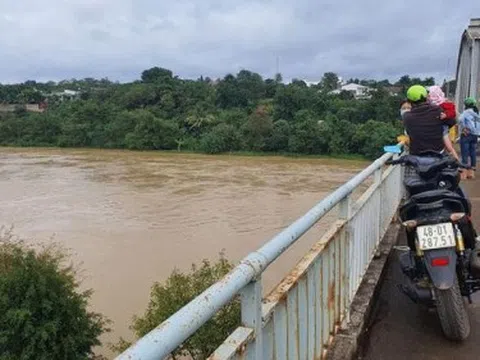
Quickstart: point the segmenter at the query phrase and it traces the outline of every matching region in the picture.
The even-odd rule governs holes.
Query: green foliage
[[[297,153],[314,154],[322,153],[325,149],[325,134],[322,133],[319,121],[313,114],[313,113],[307,110],[300,110],[295,115],[294,125],[292,129],[292,134],[289,138],[288,146],[289,152]]]
[[[402,91],[406,91],[410,86],[418,84],[421,85],[426,86],[430,86],[435,85],[435,79],[432,77],[426,78],[422,80],[423,79],[417,78],[412,78],[411,79],[409,75],[404,75],[399,79],[395,85],[400,86],[402,87]]]
[[[311,105],[312,94],[315,90],[295,84],[290,84],[278,88],[274,100],[274,115],[275,119],[283,119],[288,121],[292,121],[296,112],[305,109],[309,109]]]
[[[169,70],[164,68],[157,67],[153,67],[153,68],[143,71],[141,77],[142,81],[146,83],[167,82],[171,80],[173,76],[173,72]]]
[[[144,315],[139,317],[134,317],[131,328],[139,338],[145,335],[164,321],[217,281],[221,280],[234,266],[225,258],[222,251],[217,262],[213,264],[205,259],[200,266],[192,265],[191,272],[187,274],[175,270],[163,284],[156,282],[151,289],[150,301]],[[205,324],[173,353],[174,359],[183,356],[189,356],[196,360],[206,359],[240,324],[240,299],[234,299]],[[120,353],[130,346],[130,342],[120,339],[119,343],[113,346],[114,350]]]
[[[205,152],[210,154],[214,154],[238,150],[240,149],[240,141],[241,143],[240,135],[238,131],[234,126],[226,124],[219,124],[210,131],[203,136],[200,143],[200,149]]]
[[[14,113],[0,114],[0,145],[127,148],[142,150],[182,150],[215,153],[234,151],[258,151],[291,152],[302,154],[358,154],[370,157],[384,146],[378,142],[372,143],[376,150],[367,150],[367,145],[351,142],[356,130],[371,119],[379,126],[372,128],[372,139],[384,139],[386,128],[392,131],[391,124],[399,118],[398,108],[401,98],[390,94],[391,83],[387,80],[351,79],[351,81],[374,88],[369,99],[356,100],[350,91],[331,96],[330,91],[339,87],[339,79],[335,73],[325,73],[319,85],[309,86],[303,80],[295,79],[289,84],[284,84],[280,73],[273,78],[264,80],[259,74],[244,70],[215,81],[201,77],[197,80],[178,79],[170,69],[154,67],[141,72],[141,80],[120,84],[104,79],[72,79],[59,82],[38,83],[33,81],[12,85],[0,85],[0,102],[20,104]],[[434,84],[434,78],[418,79],[405,75],[394,85],[404,90],[413,83]],[[48,102],[48,109],[42,114],[28,113],[23,104],[36,103],[42,100]],[[64,90],[80,91],[80,97],[64,98],[54,95]]]
[[[177,123],[167,120],[159,119],[149,112],[144,110],[138,110],[134,116],[136,116],[135,123],[135,127],[132,132],[128,133],[125,138],[125,141],[128,148],[142,150],[150,149],[161,150],[159,149],[170,150],[176,148],[176,141],[174,141],[180,137],[180,131]]]
[[[249,150],[254,151],[261,151],[265,150],[266,144],[267,139],[272,136],[273,128],[273,123],[272,118],[268,112],[265,106],[259,106],[249,117],[247,121],[242,127],[243,133],[243,138],[245,143],[245,147]]]
[[[323,90],[328,92],[337,89],[339,85],[339,79],[336,73],[328,72],[324,74],[324,75],[321,82],[321,87]]]
[[[289,123],[285,120],[279,120],[273,123],[273,128],[270,137],[266,138],[265,150],[272,152],[284,152],[288,150],[289,139],[291,132],[291,127]]]
[[[0,360],[58,360],[62,359],[85,360],[93,357],[93,346],[101,345],[98,339],[103,332],[108,331],[106,319],[101,315],[87,310],[91,290],[80,292],[74,267],[64,265],[67,260],[65,253],[53,245],[37,250],[14,238],[11,233],[0,229]]]
[[[383,153],[382,149],[385,144],[394,144],[396,138],[401,130],[399,121],[397,126],[387,123],[371,120],[359,126],[356,133],[353,135],[352,142],[357,148],[359,152],[364,154],[370,158],[376,158]]]
[[[348,121],[343,119],[339,119],[338,117],[332,115],[327,117],[327,119],[325,123],[326,131],[329,137],[328,142],[328,152],[332,154],[342,154],[357,153],[351,140],[357,129],[357,125]]]

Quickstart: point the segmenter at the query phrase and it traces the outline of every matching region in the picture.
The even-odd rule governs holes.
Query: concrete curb
[[[326,356],[326,360],[349,360],[354,359],[362,342],[374,308],[376,304],[377,296],[389,261],[392,248],[397,242],[401,227],[400,224],[394,222],[390,226],[380,244],[378,252],[369,266],[362,282],[350,308],[350,320],[345,329],[341,329],[334,338],[333,342]]]

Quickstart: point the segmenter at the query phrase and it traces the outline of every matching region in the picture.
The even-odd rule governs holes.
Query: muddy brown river
[[[128,328],[133,314],[142,314],[148,302],[150,288],[154,281],[164,281],[174,268],[188,271],[192,263],[199,263],[203,258],[214,259],[223,248],[229,260],[236,262],[261,245],[308,210],[326,195],[366,166],[366,162],[328,159],[304,159],[277,157],[210,156],[170,153],[94,150],[20,149],[0,148],[0,155],[0,225],[14,226],[14,233],[31,241],[56,241],[70,249],[74,260],[82,268],[83,286],[94,289],[91,301],[94,310],[101,312],[113,321],[113,332],[103,337],[104,344],[115,341],[121,336],[131,340],[132,335]],[[295,264],[324,230],[335,214],[331,214],[271,266],[264,277],[265,290],[271,289]],[[112,359],[113,355],[105,346],[98,351]]]

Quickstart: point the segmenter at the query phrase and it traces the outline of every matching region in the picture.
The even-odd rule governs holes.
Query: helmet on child
[[[407,99],[412,102],[415,102],[426,101],[426,100],[428,96],[428,92],[426,88],[424,86],[420,85],[412,85],[407,91]]]

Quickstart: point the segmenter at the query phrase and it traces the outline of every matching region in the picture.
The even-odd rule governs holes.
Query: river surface
[[[82,270],[83,286],[95,290],[91,300],[93,309],[104,314],[113,321],[113,332],[103,337],[104,344],[117,340],[120,335],[131,340],[132,335],[128,328],[134,314],[142,315],[148,302],[150,287],[156,281],[164,281],[174,268],[189,270],[192,263],[198,263],[205,258],[214,260],[223,248],[229,260],[236,262],[261,245],[312,207],[327,194],[343,183],[365,166],[366,162],[328,159],[305,159],[274,157],[208,156],[187,154],[96,150],[20,149],[0,148],[0,155],[0,225],[13,226],[16,234],[31,241],[56,241],[71,250],[73,258]],[[325,230],[335,214],[330,214],[272,266],[264,277],[264,288],[269,291],[288,272]],[[111,352],[104,346],[99,352],[111,357]]]

